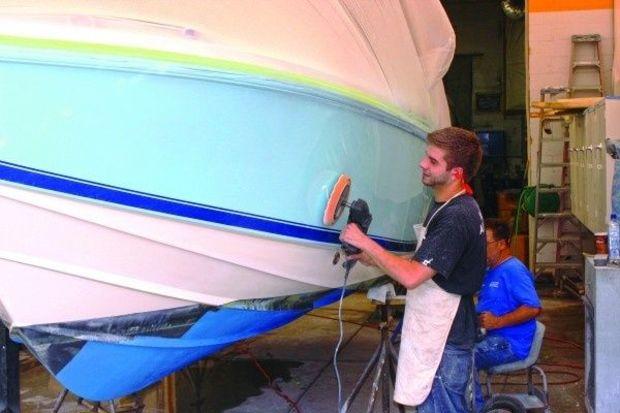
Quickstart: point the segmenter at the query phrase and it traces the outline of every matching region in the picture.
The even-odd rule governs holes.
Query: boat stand
[[[374,373],[368,404],[366,412],[371,413],[373,411],[380,385],[381,385],[382,407],[382,413],[389,413],[392,400],[391,394],[394,387],[398,357],[392,341],[392,336],[390,330],[390,325],[392,310],[394,306],[404,306],[404,296],[397,296],[390,298],[386,298],[384,302],[373,301],[380,313],[381,318],[380,327],[381,339],[376,349],[361,375],[358,379],[351,393],[345,401],[340,409],[340,413],[347,413],[367,379]],[[403,413],[405,412],[403,405],[398,405],[398,412]]]
[[[9,330],[0,321],[0,413],[20,413],[19,370],[19,345],[11,340],[9,334]]]
[[[114,401],[110,401],[107,408],[103,406],[102,402],[89,402],[82,398],[77,398],[77,404],[86,407],[92,412],[111,413],[142,413],[145,406],[140,396],[138,395],[133,395],[134,399],[132,403],[128,405],[117,406]],[[58,395],[51,413],[58,413],[70,391],[65,388]],[[4,413],[1,410],[0,413]]]

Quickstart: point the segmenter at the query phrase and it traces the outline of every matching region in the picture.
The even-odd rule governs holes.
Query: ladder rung
[[[572,276],[569,274],[565,274],[564,273],[563,278],[572,282],[582,283],[584,279],[583,275],[580,273],[576,273],[578,274],[572,274]]]
[[[558,238],[544,238],[542,237],[538,238],[537,242],[551,243],[558,242],[576,242],[581,241],[581,238],[577,236],[562,236]]]
[[[549,240],[541,241],[543,240],[539,240],[537,241],[536,252],[539,253],[545,247],[548,245],[553,244],[557,244],[561,246],[569,246],[569,245],[577,249],[581,250],[582,247],[580,242],[575,241],[567,242],[556,240]]]
[[[539,193],[552,193],[565,192],[570,190],[570,187],[568,186],[564,186],[560,187],[542,188],[539,188],[537,189]]]
[[[565,167],[570,166],[570,162],[544,162],[539,165],[542,167]]]
[[[566,237],[581,238],[581,233],[577,232],[571,232],[567,231],[562,233],[561,237]]]
[[[585,291],[585,289],[584,284],[582,280],[574,280],[569,277],[563,275],[562,279],[563,285],[564,283],[564,288],[576,295],[580,296],[584,295]]]
[[[550,123],[556,122],[560,123],[565,123],[565,120],[563,116],[546,116],[544,120],[543,121],[545,124]]]
[[[560,93],[570,92],[569,91],[571,90],[567,87],[546,87],[540,89],[540,94],[543,95],[548,95],[548,94],[552,95],[556,95]]]
[[[599,85],[586,85],[582,86],[575,86],[571,88],[571,91],[597,91],[602,92],[602,87]]]
[[[601,38],[600,34],[589,34],[585,35],[572,35],[571,37],[571,41],[575,43],[584,42],[598,42],[602,39]]]
[[[572,213],[568,211],[563,211],[565,212],[551,213],[539,213],[537,217],[540,218],[557,218],[572,217],[573,215]]]
[[[553,244],[557,244],[562,247],[566,247],[570,246],[581,252],[582,248],[582,243],[575,241],[567,242],[555,240],[542,240],[538,239],[536,243],[536,253],[540,253],[547,245]]]
[[[543,268],[550,268],[571,269],[579,269],[583,267],[583,263],[573,262],[538,262],[537,261],[536,266],[538,269]]]
[[[564,123],[565,122],[565,118],[561,115],[545,114],[543,118],[543,122],[546,123],[556,122],[560,122],[560,121]]]
[[[600,67],[600,61],[596,60],[597,61],[577,61],[573,62],[572,66],[573,68],[588,67]]]

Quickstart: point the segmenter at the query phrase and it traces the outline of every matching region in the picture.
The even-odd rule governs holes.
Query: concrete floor
[[[210,360],[198,364],[176,375],[176,406],[179,413],[204,412],[248,413],[336,412],[338,402],[337,387],[332,362],[333,351],[338,338],[337,304],[318,310],[282,328],[237,346]],[[551,287],[542,286],[539,290],[543,301],[544,312],[539,319],[547,326],[540,362],[549,379],[551,408],[554,413],[576,413],[585,412],[583,396],[583,307],[580,300],[564,295],[554,294]],[[352,389],[379,340],[376,315],[373,307],[363,294],[354,294],[344,300],[344,340],[339,358],[339,366],[344,396]],[[25,358],[22,370],[22,412],[50,412],[55,397],[60,389],[41,367]],[[524,388],[510,384],[524,382],[525,375],[496,378],[495,390],[511,392]],[[369,388],[367,384],[350,411],[355,412],[366,411]],[[60,411],[66,413],[83,412],[88,410],[76,404],[74,398],[69,398]],[[163,409],[150,406],[147,400],[145,413],[163,413]],[[188,376],[192,376],[200,394],[196,396],[189,383]],[[381,412],[380,395],[373,411]],[[146,400],[155,392],[152,388]]]

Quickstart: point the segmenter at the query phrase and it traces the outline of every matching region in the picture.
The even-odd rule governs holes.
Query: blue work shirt
[[[535,308],[541,308],[540,301],[535,289],[533,276],[530,272],[517,258],[512,257],[493,268],[488,270],[483,281],[476,309],[477,313],[489,312],[496,316],[502,316],[515,310],[523,305]],[[499,335],[505,337],[510,343],[514,354],[521,359],[527,357],[534,337],[536,327],[535,320],[533,319],[520,324],[487,331],[487,335]]]

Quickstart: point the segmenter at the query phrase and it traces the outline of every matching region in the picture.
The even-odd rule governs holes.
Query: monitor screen
[[[505,134],[503,130],[477,130],[476,133],[481,143],[483,150],[483,154],[486,156],[505,156]]]

